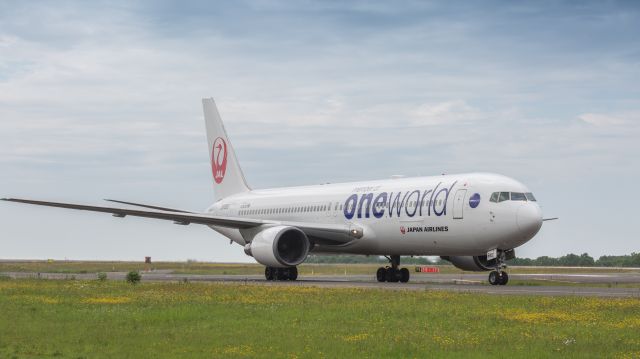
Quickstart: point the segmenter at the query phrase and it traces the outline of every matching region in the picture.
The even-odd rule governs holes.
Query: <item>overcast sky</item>
[[[385,178],[399,173],[410,176],[477,171],[498,172],[525,182],[538,198],[546,217],[560,217],[559,221],[545,223],[539,235],[516,251],[522,257],[588,252],[594,256],[640,252],[636,224],[640,197],[636,182],[640,175],[640,6],[637,2],[596,1],[592,2],[466,2],[226,1],[70,2],[0,1],[0,197],[20,197],[99,204],[104,197],[197,210],[205,209],[214,199],[200,99],[214,96],[250,186],[257,188]],[[242,249],[204,226],[177,226],[167,222],[5,203],[0,203],[0,258],[138,259],[249,261]]]

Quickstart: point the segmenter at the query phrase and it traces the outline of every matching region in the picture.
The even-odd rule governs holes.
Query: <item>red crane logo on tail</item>
[[[220,137],[215,139],[213,146],[211,160],[212,171],[214,179],[214,181],[218,184],[222,183],[226,172],[227,160],[227,145],[225,140]]]

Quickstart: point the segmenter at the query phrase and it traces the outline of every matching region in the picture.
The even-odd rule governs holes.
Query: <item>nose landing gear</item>
[[[489,283],[492,285],[505,285],[508,283],[509,277],[506,271],[499,271],[495,270],[489,273]]]
[[[488,280],[491,285],[507,285],[509,278],[508,273],[504,270],[506,270],[507,266],[505,262],[507,258],[505,252],[506,251],[498,251],[497,253],[495,269],[489,273],[489,277]]]
[[[382,267],[378,268],[376,274],[376,278],[378,282],[400,282],[405,283],[409,281],[410,277],[410,273],[407,268],[403,268],[399,269],[400,261],[400,255],[393,255],[387,258],[389,259],[391,266]]]

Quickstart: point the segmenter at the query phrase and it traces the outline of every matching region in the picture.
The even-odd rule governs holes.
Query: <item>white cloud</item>
[[[410,111],[412,118],[412,124],[417,125],[431,125],[461,123],[472,123],[486,116],[478,110],[470,106],[463,100],[454,100],[445,102],[432,104],[426,104],[420,105],[417,109]]]
[[[628,113],[610,114],[590,113],[586,113],[578,116],[579,119],[588,124],[596,126],[615,126],[631,124],[633,123],[637,125],[640,120],[640,112],[635,113]]]

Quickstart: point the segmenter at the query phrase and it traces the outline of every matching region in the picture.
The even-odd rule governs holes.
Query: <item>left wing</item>
[[[188,211],[170,208],[156,206],[143,204],[136,203],[111,199],[105,199],[105,202],[106,201],[123,204],[146,208],[172,212],[191,213],[196,213],[194,212]]]
[[[1,200],[5,201],[53,207],[108,213],[116,217],[122,217],[130,216],[168,220],[180,225],[197,224],[216,226],[239,229],[247,229],[261,226],[280,225],[294,226],[306,233],[308,237],[320,243],[331,244],[343,244],[363,236],[363,229],[358,227],[336,224],[323,224],[304,222],[293,222],[232,217],[213,216],[209,214],[170,210],[162,210],[161,207],[136,204],[129,202],[117,201],[121,203],[134,205],[153,209],[147,210],[85,205],[11,198],[4,198]]]
[[[11,198],[3,198],[4,201],[14,202],[45,206],[72,209],[107,213],[111,213],[116,217],[134,216],[139,217],[151,218],[175,221],[173,223],[187,225],[192,223],[196,224],[213,225],[242,229],[253,227],[268,223],[268,222],[260,220],[244,219],[229,217],[218,217],[205,214],[195,213],[177,212],[165,210],[143,210],[111,207],[74,204]]]

